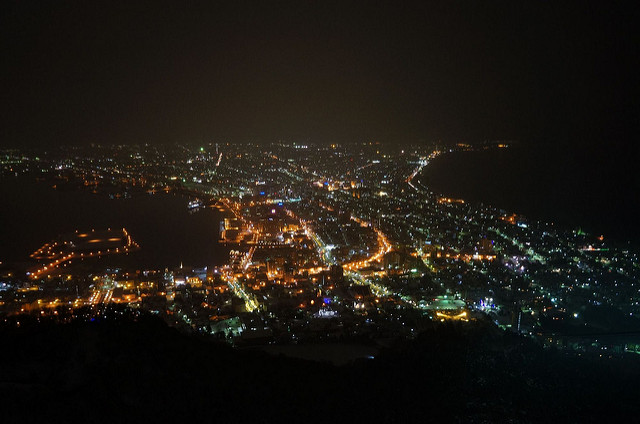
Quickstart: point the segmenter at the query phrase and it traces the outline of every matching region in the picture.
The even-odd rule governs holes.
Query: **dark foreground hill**
[[[528,340],[505,334],[483,324],[437,325],[414,340],[385,351],[376,358],[338,367],[329,364],[272,356],[256,351],[237,350],[200,337],[182,334],[153,317],[142,316],[132,320],[46,325],[2,329],[0,356],[0,414],[2,423],[21,422],[246,422],[443,422],[591,422],[619,420],[636,421],[640,413],[639,394],[640,361],[633,358],[586,358],[542,349]]]

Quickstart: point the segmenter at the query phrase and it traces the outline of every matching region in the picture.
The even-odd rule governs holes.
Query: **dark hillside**
[[[637,417],[640,412],[637,381],[640,376],[640,361],[635,358],[584,358],[542,349],[528,340],[505,334],[486,324],[458,326],[435,326],[414,340],[385,351],[374,360],[365,360],[343,367],[268,355],[254,351],[236,350],[199,337],[182,334],[153,317],[142,316],[134,319],[85,323],[23,325],[18,329],[5,325],[1,334],[3,347],[0,353],[0,396],[4,422],[162,422],[196,420],[200,422],[332,422],[348,420],[354,422],[426,422],[444,419],[455,422],[596,422],[617,417]]]

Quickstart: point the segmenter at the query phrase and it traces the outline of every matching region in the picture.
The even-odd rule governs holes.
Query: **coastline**
[[[35,230],[27,234],[22,227],[0,225],[0,232],[5,240],[12,240],[11,244],[4,245],[0,252],[0,259],[5,265],[18,263],[28,265],[30,261],[29,255],[44,244],[56,239],[59,235],[92,229],[121,228],[125,227],[141,248],[124,255],[104,256],[98,261],[106,266],[123,266],[137,269],[174,267],[182,262],[195,266],[211,266],[227,262],[229,249],[219,243],[219,224],[223,214],[212,207],[194,213],[187,208],[188,198],[187,193],[150,195],[142,192],[127,198],[114,199],[104,194],[95,194],[81,190],[55,190],[46,182],[32,180],[29,176],[23,176],[18,179],[0,179],[0,192],[12,207],[4,209],[0,214],[1,222],[13,222],[19,219]]]
[[[612,154],[604,161],[585,152],[554,150],[517,146],[506,149],[497,149],[447,152],[429,162],[416,177],[419,183],[435,193],[485,204],[514,213],[522,214],[531,219],[556,223],[568,229],[582,229],[593,234],[603,234],[607,239],[622,243],[640,244],[640,231],[635,224],[634,211],[638,209],[637,192],[634,188],[635,183],[630,180],[628,185],[612,183],[627,173],[629,157],[620,159]]]

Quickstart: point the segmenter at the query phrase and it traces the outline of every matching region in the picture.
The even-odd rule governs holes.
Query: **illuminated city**
[[[3,173],[35,174],[58,191],[62,183],[125,203],[129,197],[178,195],[192,215],[211,208],[219,212],[217,243],[229,249],[228,261],[212,267],[212,261],[173,268],[168,264],[155,268],[122,267],[87,273],[85,267],[74,268],[74,263],[108,254],[125,254],[141,248],[126,230],[77,232],[44,245],[30,256],[35,263],[24,275],[9,266],[4,274],[1,308],[6,314],[65,306],[71,314],[77,308],[112,302],[158,314],[171,326],[186,327],[195,332],[222,336],[233,345],[260,343],[290,343],[302,340],[338,340],[370,333],[386,333],[411,338],[433,319],[485,320],[501,328],[560,348],[605,353],[640,352],[640,344],[635,335],[604,341],[574,333],[600,333],[603,323],[589,317],[591,308],[612,307],[631,320],[640,313],[640,270],[637,251],[606,242],[605,237],[529,219],[510,212],[437,195],[415,177],[436,157],[472,146],[427,147],[411,146],[392,148],[376,143],[316,145],[278,142],[268,146],[214,143],[196,147],[95,146],[90,150],[74,149],[72,157],[41,153],[37,160],[17,151],[4,151]],[[479,149],[498,149],[498,144],[484,144]],[[178,151],[170,167],[162,167]],[[325,321],[319,328],[311,324],[317,320]],[[57,286],[50,296],[46,287]]]
[[[640,174],[637,7],[619,2],[400,0],[281,1],[69,0],[52,2],[7,0],[0,14],[1,74],[0,161],[0,423],[403,423],[513,424],[638,422],[640,415]]]

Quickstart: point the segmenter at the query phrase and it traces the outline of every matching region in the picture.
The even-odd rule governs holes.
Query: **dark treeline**
[[[0,394],[3,422],[114,422],[144,421],[257,422],[407,422],[418,419],[423,423],[445,418],[449,422],[594,422],[636,417],[640,410],[637,381],[640,376],[640,361],[634,357],[586,357],[542,348],[530,340],[501,332],[488,323],[438,324],[420,334],[416,340],[404,342],[382,352],[376,359],[359,361],[343,367],[264,354],[258,351],[238,350],[205,338],[181,333],[152,316],[134,314],[120,318],[89,322],[77,320],[67,324],[43,323],[25,320],[16,329],[14,320],[3,325],[0,336],[4,348],[0,350]]]

